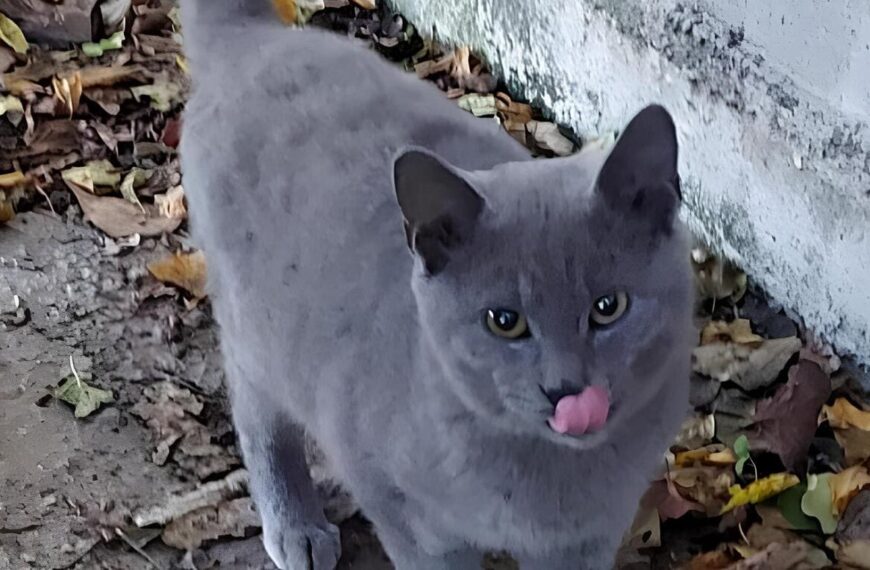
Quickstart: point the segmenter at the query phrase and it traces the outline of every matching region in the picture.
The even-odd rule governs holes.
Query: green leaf
[[[832,534],[836,531],[837,525],[833,503],[833,496],[829,482],[831,473],[817,475],[813,474],[808,476],[807,489],[801,501],[801,508],[804,513],[817,519],[821,525],[822,531],[826,534]]]
[[[111,392],[90,386],[81,377],[89,375],[82,375],[78,377],[73,373],[63,379],[53,393],[54,397],[75,406],[75,418],[83,418],[94,412],[104,403],[113,402],[113,396]]]
[[[124,178],[120,185],[120,192],[125,199],[139,207],[143,212],[145,211],[134,189],[135,186],[140,186],[146,182],[148,178],[148,174],[141,168],[134,167],[130,171]]]
[[[776,497],[776,505],[783,516],[795,530],[818,531],[819,525],[813,518],[809,517],[802,511],[801,506],[802,499],[807,490],[807,486],[806,482],[801,482],[796,486],[788,489]]]
[[[124,35],[123,31],[118,31],[107,38],[103,39],[96,43],[94,42],[86,42],[81,45],[82,50],[84,54],[90,57],[98,57],[103,55],[105,51],[121,49],[123,47]]]
[[[24,35],[18,25],[4,14],[0,11],[0,41],[6,44],[19,54],[25,54],[28,49],[28,44]]]
[[[745,434],[741,434],[735,441],[733,447],[735,454],[737,457],[737,461],[735,465],[735,471],[738,476],[742,476],[743,469],[746,462],[750,459],[748,439]]]

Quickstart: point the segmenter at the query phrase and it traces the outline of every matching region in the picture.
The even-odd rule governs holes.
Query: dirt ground
[[[145,270],[147,262],[167,255],[174,240],[147,239],[131,251],[115,254],[103,247],[103,237],[72,214],[63,218],[41,209],[18,216],[0,229],[0,301],[12,314],[15,295],[24,311],[18,323],[11,316],[0,331],[0,486],[0,569],[41,568],[152,568],[152,563],[113,534],[115,528],[127,528],[125,516],[145,508],[164,505],[170,495],[180,494],[202,483],[193,470],[171,461],[162,467],[152,461],[153,436],[130,407],[142,400],[144,387],[165,381],[188,389],[206,405],[199,417],[215,444],[225,448],[232,464],[236,458],[226,409],[216,334],[207,304],[187,310],[175,291],[162,288]],[[185,566],[183,554],[152,539],[144,549],[159,568],[270,568],[257,536],[213,543],[195,553]],[[88,374],[113,391],[116,402],[83,420],[76,420],[69,405],[45,396],[69,371],[70,355],[80,376]],[[384,568],[376,548],[369,548],[362,521],[352,520],[346,526],[347,568]]]

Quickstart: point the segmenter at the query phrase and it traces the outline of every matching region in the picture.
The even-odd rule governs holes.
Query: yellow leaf
[[[0,116],[6,115],[10,122],[17,126],[24,113],[24,109],[20,99],[19,99],[13,95],[0,95]]]
[[[838,398],[832,406],[824,406],[823,413],[832,427],[842,429],[854,427],[864,431],[870,431],[870,412],[866,412],[856,407],[845,398]]]
[[[274,8],[282,22],[286,25],[291,25],[295,24],[297,19],[296,0],[272,0]]]
[[[736,319],[729,323],[722,321],[712,321],[706,325],[702,331],[701,338],[701,344],[705,345],[717,342],[733,342],[738,344],[755,345],[761,344],[764,340],[761,336],[754,334],[751,329],[750,321],[747,319]]]
[[[351,0],[356,4],[361,7],[367,10],[375,10],[377,7],[377,0]]]
[[[787,473],[777,473],[751,483],[745,487],[738,485],[732,486],[729,490],[731,497],[729,501],[722,509],[723,514],[739,506],[758,503],[776,495],[789,488],[799,483],[799,478],[793,474]]]
[[[829,483],[833,497],[833,504],[835,512],[838,516],[843,513],[851,500],[860,490],[866,486],[870,485],[870,474],[865,466],[856,465],[848,468],[837,474],[830,476]]]
[[[0,41],[8,45],[18,54],[25,54],[28,49],[28,44],[23,33],[16,23],[1,12],[0,13]]]
[[[733,451],[729,448],[722,444],[712,444],[691,451],[677,452],[674,463],[679,467],[688,466],[698,462],[705,464],[716,465],[733,465],[736,461],[736,457]]]
[[[15,211],[10,201],[7,200],[4,193],[0,192],[0,223],[4,223],[9,221],[15,217]]]
[[[0,188],[14,188],[28,181],[28,177],[22,172],[17,170],[9,173],[0,174]]]
[[[147,267],[154,277],[163,282],[178,286],[188,291],[196,298],[204,298],[206,294],[206,264],[204,254],[200,251],[188,254],[177,253],[158,261],[150,263]]]

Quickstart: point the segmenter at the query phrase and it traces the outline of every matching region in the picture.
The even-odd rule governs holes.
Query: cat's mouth
[[[611,412],[611,404],[607,389],[601,386],[594,385],[586,388],[581,392],[561,397],[555,405],[552,416],[548,420],[548,424],[553,431],[559,434],[577,437],[583,435],[600,431],[604,427]]]

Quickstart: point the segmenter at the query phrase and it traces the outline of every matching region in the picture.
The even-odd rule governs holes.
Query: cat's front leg
[[[264,546],[275,564],[282,570],[334,570],[340,555],[340,545],[338,529],[326,520],[320,499],[311,480],[304,452],[304,432],[282,409],[248,383],[236,383],[232,391],[233,419],[239,435],[243,455],[249,474],[249,488],[262,518]]]

